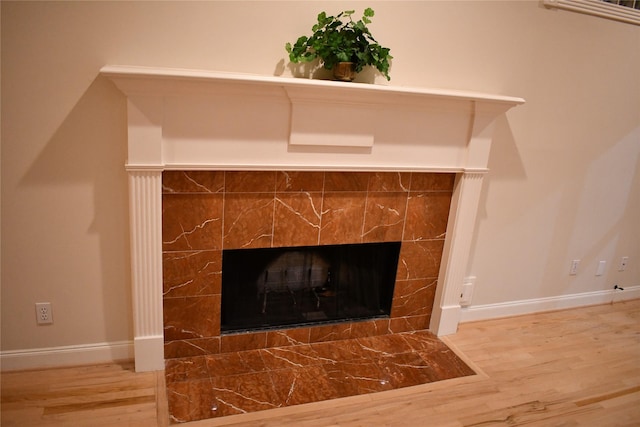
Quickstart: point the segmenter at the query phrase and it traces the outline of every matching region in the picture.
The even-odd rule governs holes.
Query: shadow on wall
[[[50,277],[57,288],[52,293],[58,297],[68,296],[68,300],[59,305],[61,309],[73,307],[75,319],[86,319],[89,324],[104,324],[104,336],[108,342],[132,338],[130,267],[128,224],[127,176],[124,167],[126,156],[126,98],[105,77],[97,77],[91,84],[54,134],[21,181],[20,187],[36,188],[40,194],[52,194],[46,198],[52,211],[43,213],[43,220],[51,227],[51,234],[45,236],[44,242],[52,246],[41,251],[56,251],[58,260],[66,265],[47,267],[59,277]],[[90,258],[94,250],[99,253],[99,259]],[[59,314],[58,318],[61,326],[66,319]],[[92,308],[98,304],[102,306],[102,310]],[[104,319],[95,318],[104,312]]]
[[[495,119],[495,124],[494,135],[488,163],[489,172],[484,177],[478,208],[478,212],[476,222],[476,230],[472,240],[470,252],[471,256],[475,253],[478,235],[477,228],[481,221],[485,220],[488,216],[486,206],[489,190],[491,183],[502,181],[524,182],[527,177],[524,165],[512,130],[505,113]],[[471,265],[471,259],[468,265]]]

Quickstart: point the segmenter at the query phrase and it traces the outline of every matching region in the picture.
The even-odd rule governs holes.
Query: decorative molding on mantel
[[[486,174],[495,118],[525,101],[520,98],[461,91],[412,88],[292,78],[219,73],[204,71],[118,66],[106,66],[101,70],[127,97],[128,131],[128,154],[126,165],[129,176],[134,335],[136,371],[163,369],[161,191],[163,170],[271,170],[452,172],[457,174],[434,309],[430,330],[439,335],[455,333],[461,316],[459,297],[466,271],[483,179]]]
[[[370,149],[374,144],[379,121],[389,115],[390,110],[428,110],[443,113],[463,112],[470,114],[481,112],[485,114],[499,115],[516,105],[524,103],[522,98],[463,91],[401,87],[307,79],[249,75],[205,71],[119,66],[105,66],[100,73],[113,80],[116,84],[130,99],[143,96],[162,97],[195,96],[213,96],[231,99],[262,98],[272,105],[281,103],[291,109],[289,114],[290,125],[288,141],[292,148],[300,147],[325,146],[360,149]]]

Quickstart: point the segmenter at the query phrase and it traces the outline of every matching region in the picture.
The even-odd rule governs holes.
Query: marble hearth
[[[440,340],[427,330],[408,333],[392,334],[309,344],[289,342],[286,346],[166,360],[167,396],[171,422],[176,423],[234,415],[391,390],[476,374]]]
[[[404,251],[419,259],[413,266],[430,270],[421,273],[419,291],[430,296],[421,301],[433,306],[429,313],[396,307],[396,314],[382,328],[412,323],[410,330],[428,327],[434,335],[454,334],[460,317],[459,297],[467,266],[483,179],[486,173],[495,119],[525,100],[520,98],[461,91],[399,87],[199,71],[121,66],[106,66],[100,71],[126,95],[128,128],[127,167],[129,182],[135,364],[138,371],[164,369],[164,357],[203,351],[198,357],[209,357],[228,348],[264,352],[266,340],[291,340],[289,336],[222,337],[201,342],[192,340],[216,337],[217,319],[202,326],[204,334],[190,335],[174,314],[186,310],[215,310],[219,295],[205,287],[206,297],[179,295],[182,291],[199,292],[196,286],[172,286],[172,276],[178,263],[189,269],[201,265],[214,276],[220,262],[216,247],[228,245],[278,244],[316,237],[321,244],[340,235],[346,239],[387,239],[386,234],[399,233],[399,227],[371,227],[376,196],[381,207],[407,196],[405,216],[418,215],[408,207],[423,200],[410,193],[424,190],[411,187],[415,177],[437,177],[447,182],[446,201],[435,203],[448,210],[446,222],[439,218],[437,238],[407,237],[407,222],[402,236]],[[312,237],[304,233],[288,234],[280,229],[280,218],[302,210],[305,201],[301,191],[289,193],[277,186],[285,172],[300,172],[311,178],[315,172],[323,173],[326,207],[331,208],[338,199],[348,200],[364,228],[353,227],[351,222],[323,222]],[[221,225],[204,210],[218,209],[217,218],[238,208],[239,199],[272,207],[265,224],[264,215],[244,216],[246,230],[266,226],[268,232],[248,238],[226,220]],[[236,192],[229,185],[244,174],[274,174],[274,185],[265,200],[264,191]],[[163,221],[163,214],[172,215],[188,197],[201,200],[186,212],[193,217],[195,228],[173,229]],[[326,183],[346,172],[350,178],[367,175],[367,189],[327,191]],[[218,174],[224,174],[223,196],[217,184],[203,192],[175,188],[168,181],[175,179],[189,185],[201,186],[200,178],[213,179]],[[368,188],[379,172],[401,177],[402,187],[386,192]],[[214,226],[222,229],[202,237],[205,249],[195,249],[184,237]],[[310,331],[308,337],[326,334],[345,334],[340,331]],[[171,259],[171,253],[190,252],[188,257]],[[352,328],[375,329],[381,326],[369,323]],[[380,209],[378,221],[391,212]],[[193,298],[194,306],[186,305],[187,298]],[[327,214],[337,216],[338,210],[329,210]],[[434,285],[423,286],[429,278]],[[433,198],[430,189],[424,197]]]

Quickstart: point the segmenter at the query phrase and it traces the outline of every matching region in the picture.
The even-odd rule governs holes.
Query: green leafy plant
[[[367,26],[374,15],[374,10],[366,8],[360,20],[354,21],[352,17],[354,10],[344,11],[335,16],[329,16],[323,11],[317,16],[317,23],[312,28],[313,33],[310,37],[300,36],[294,44],[286,43],[285,48],[289,55],[290,61],[294,63],[310,62],[319,57],[325,69],[331,70],[338,62],[352,62],[356,72],[360,72],[366,66],[373,66],[390,81],[389,72],[390,49],[383,47],[375,40]]]

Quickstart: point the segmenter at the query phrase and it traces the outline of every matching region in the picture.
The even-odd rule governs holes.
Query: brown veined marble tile
[[[391,312],[391,317],[416,316],[427,315],[432,312],[433,304],[437,283],[437,279],[429,279],[397,280],[395,286]]]
[[[325,172],[325,178],[324,191],[346,191],[365,192],[368,188],[368,184],[371,173],[369,172]]]
[[[264,193],[247,193],[231,194],[227,193],[225,197],[224,212],[224,249],[258,248],[271,247],[272,242],[274,194]]]
[[[411,176],[411,172],[373,172],[370,176],[368,187],[368,192],[408,192],[410,188]]]
[[[309,344],[290,346],[286,347],[266,348],[259,351],[267,369],[271,370],[284,369],[289,369],[320,364],[317,354]]]
[[[394,354],[408,352],[412,351],[412,347],[399,335],[394,334],[390,335],[358,338],[357,342],[361,345],[365,352],[367,358],[377,359]]]
[[[165,342],[176,340],[202,338],[218,336],[220,333],[220,305],[221,299],[220,295],[208,295],[210,296],[187,297],[167,298],[163,299],[164,335]]]
[[[220,171],[164,171],[162,174],[162,189],[163,193],[219,193],[224,191],[224,172]]]
[[[410,345],[413,350],[425,353],[434,352],[448,349],[448,347],[430,331],[422,330],[424,331],[418,331],[400,334],[401,337]]]
[[[208,370],[206,361],[204,356],[197,356],[195,357],[188,357],[176,359],[172,359],[165,361],[165,376],[167,383],[179,381],[195,380],[200,379],[208,379],[210,375]]]
[[[355,322],[352,323],[351,335],[350,338],[355,338],[375,336],[389,334],[389,319],[376,319],[374,320]]]
[[[369,192],[366,203],[363,233],[363,242],[379,242],[398,241],[402,240],[407,202],[407,193],[397,192]]]
[[[177,423],[193,421],[208,418],[215,416],[218,405],[216,400],[213,386],[211,381],[208,377],[207,379],[167,383],[167,396],[170,418],[172,422]]]
[[[169,359],[195,356],[211,354],[216,354],[220,352],[220,337],[210,337],[206,338],[202,338],[170,341],[164,343],[164,355],[165,359]]]
[[[215,377],[212,379],[214,391],[218,404],[215,416],[223,416],[272,409],[283,406],[274,389],[269,372],[259,372],[239,375]]]
[[[453,191],[455,179],[455,174],[451,173],[417,173],[413,172],[411,179],[411,191]]]
[[[416,331],[428,329],[430,324],[431,314],[427,314],[429,315],[414,316],[394,317],[390,319],[390,326],[389,326],[391,333],[398,333]]]
[[[205,357],[207,367],[209,372],[212,377],[216,377],[232,375],[238,375],[256,372],[262,372],[266,370],[265,365],[259,350],[251,350],[235,352],[223,353],[215,355],[209,355]]]
[[[221,353],[233,352],[237,351],[252,350],[265,348],[266,344],[266,340],[267,332],[251,332],[249,333],[244,333],[225,335],[221,336]]]
[[[369,353],[354,339],[349,339],[345,340],[312,343],[311,347],[318,357],[318,360],[325,365],[335,363],[342,361],[358,359],[365,359]]]
[[[221,280],[222,258],[221,251],[198,251],[196,252],[167,252],[163,253],[163,297],[196,296],[202,295],[221,294]]]
[[[408,241],[403,242],[401,247],[396,278],[398,280],[407,280],[425,278],[434,278],[438,277],[443,248],[444,244],[444,240],[428,240],[426,241],[416,241],[412,242]]]
[[[322,192],[324,185],[324,172],[287,171],[278,172],[276,180],[276,192]]]
[[[270,375],[280,402],[284,406],[296,405],[325,400],[333,399],[341,397],[328,379],[326,371],[320,366],[308,366],[292,369],[284,369],[276,371],[272,371]]]
[[[327,378],[333,388],[340,397],[347,397],[362,394],[358,386],[359,382],[357,377],[354,377],[353,373],[349,373],[345,371],[344,366],[349,366],[348,363],[353,361],[340,361],[340,363],[336,363],[328,364],[323,366],[327,374]],[[361,362],[372,363],[368,359]],[[376,379],[372,379],[372,381],[376,381]]]
[[[311,327],[310,330],[309,342],[314,343],[328,341],[333,341],[347,339],[351,337],[351,333],[352,325],[348,323],[341,323],[339,324],[333,324]]]
[[[163,251],[212,250],[222,248],[222,216],[223,196],[219,194],[165,194],[162,199],[162,229]]]
[[[320,233],[320,227],[322,203],[322,193],[311,193],[304,192],[300,193],[278,193],[275,198],[275,208],[273,232],[273,247],[306,246],[317,245]]]
[[[281,347],[304,344],[308,344],[310,332],[309,328],[297,328],[293,329],[288,329],[267,331],[267,341],[266,348],[277,347]]]
[[[227,193],[248,192],[274,192],[275,190],[277,172],[273,171],[227,171],[225,174],[225,190]]]
[[[340,361],[336,363],[324,365],[330,381],[335,389],[343,396],[356,395],[384,391],[393,389],[393,387],[380,369],[375,361],[371,359],[353,359],[355,360]]]
[[[321,222],[320,241],[320,245],[351,243],[361,243],[366,198],[364,193],[345,192],[341,193],[337,192],[332,192],[324,194],[323,209]]]
[[[447,192],[432,193],[422,192],[411,192],[408,199],[406,213],[406,224],[404,230],[403,240],[418,240],[441,239],[445,239],[451,201],[451,193]]]
[[[378,359],[376,362],[382,373],[383,378],[389,382],[395,388],[400,388],[429,383],[436,380],[433,370],[429,364],[418,354],[413,352],[394,354]]]

